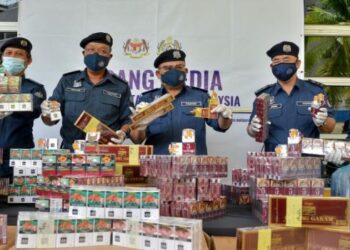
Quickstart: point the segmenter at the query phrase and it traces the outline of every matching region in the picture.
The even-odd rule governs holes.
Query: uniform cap
[[[181,50],[175,49],[171,49],[161,53],[155,60],[154,63],[154,67],[157,68],[162,63],[172,61],[185,61],[186,54]]]
[[[17,37],[13,38],[6,40],[3,44],[0,49],[1,52],[4,52],[5,49],[9,47],[17,48],[22,49],[26,51],[30,54],[32,49],[32,45],[30,41],[28,39],[21,37]]]
[[[90,35],[85,38],[80,42],[80,46],[83,48],[85,48],[85,47],[88,43],[93,42],[101,43],[109,45],[111,48],[113,44],[113,40],[111,36],[107,33],[102,32],[98,32]]]
[[[265,53],[271,58],[271,59],[276,56],[279,55],[291,55],[297,57],[298,57],[299,49],[299,48],[295,43],[287,41],[283,41],[275,45]]]

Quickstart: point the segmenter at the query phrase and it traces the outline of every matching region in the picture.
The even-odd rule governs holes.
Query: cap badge
[[[27,47],[28,44],[27,41],[23,40],[20,41],[21,46],[26,47]]]
[[[110,35],[107,34],[106,37],[106,41],[109,43],[111,43],[111,39]]]
[[[292,50],[290,45],[286,44],[284,44],[283,47],[283,52],[288,53],[290,53]]]
[[[173,58],[176,59],[180,59],[181,57],[181,53],[180,52],[176,50],[176,51],[173,52]]]

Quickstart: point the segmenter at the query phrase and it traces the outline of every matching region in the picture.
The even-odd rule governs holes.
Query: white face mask
[[[5,69],[6,72],[10,75],[17,75],[21,73],[25,68],[24,60],[19,58],[11,57],[3,57],[3,61],[2,64]]]

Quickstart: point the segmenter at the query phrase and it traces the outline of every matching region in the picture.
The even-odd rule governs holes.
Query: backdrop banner
[[[59,0],[27,0],[19,3],[19,35],[29,38],[33,44],[33,62],[28,69],[27,76],[45,85],[49,97],[63,73],[84,68],[82,50],[79,46],[81,39],[92,33],[101,31],[110,33],[114,39],[113,56],[108,68],[128,81],[135,101],[142,92],[160,87],[160,81],[156,78],[153,62],[160,50],[175,46],[185,51],[187,55],[186,61],[188,67],[187,84],[210,91],[214,90],[219,94],[220,102],[242,112],[234,114],[234,122],[230,130],[223,134],[207,128],[207,141],[209,154],[230,156],[230,168],[246,167],[246,152],[259,150],[263,147],[247,135],[246,128],[255,95],[254,91],[275,81],[270,69],[270,59],[266,55],[266,51],[277,42],[288,40],[298,43],[303,54],[303,1],[287,0],[170,0]],[[59,137],[59,125],[47,127],[38,119],[35,124],[34,130],[35,138],[46,137]]]

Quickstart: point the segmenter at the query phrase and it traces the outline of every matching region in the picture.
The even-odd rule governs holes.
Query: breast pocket
[[[269,122],[270,120],[272,127],[275,124],[279,124],[283,123],[283,119],[282,114],[283,116],[282,104],[278,104],[270,108],[268,118],[269,116]]]
[[[195,107],[190,106],[186,107],[181,107],[181,117],[178,118],[181,119],[181,124],[183,124],[183,128],[188,128],[197,129],[202,128],[200,127],[204,125],[204,119],[196,117],[194,115],[192,112]]]
[[[100,107],[94,107],[98,109],[99,110],[96,110],[101,116],[104,120],[109,120],[113,119],[114,120],[120,116],[120,109],[119,111],[120,105],[120,95],[110,95],[104,92],[103,91],[100,101]]]
[[[65,111],[65,115],[72,117],[76,117],[80,115],[84,109],[84,102],[86,98],[86,90],[84,89],[80,89],[66,88],[65,93],[65,107],[64,105]]]
[[[297,105],[297,116],[298,114],[297,123],[298,127],[301,131],[305,131],[309,126],[313,124],[312,117],[310,112],[308,109],[310,105]]]

